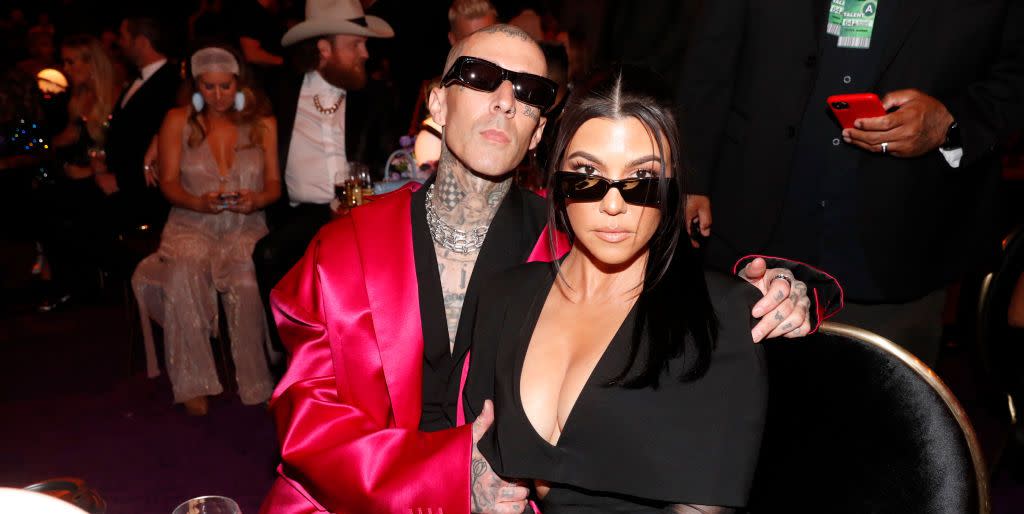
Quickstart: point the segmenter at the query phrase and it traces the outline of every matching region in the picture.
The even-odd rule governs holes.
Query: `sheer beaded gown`
[[[273,383],[264,349],[270,350],[266,319],[259,295],[251,256],[256,242],[268,232],[263,211],[244,214],[227,210],[214,214],[173,207],[161,236],[160,248],[141,262],[133,275],[132,282],[141,313],[146,344],[152,345],[150,317],[163,327],[166,366],[172,385],[175,403],[199,396],[219,394],[224,390],[217,376],[210,339],[218,328],[218,293],[223,304],[240,398],[246,404],[257,404],[266,401],[272,393]],[[233,163],[226,174],[222,175],[206,140],[192,148],[188,143],[191,126],[183,130],[181,160],[181,184],[186,191],[197,196],[212,191],[263,190],[264,151],[250,140],[250,127],[240,126]]]
[[[752,343],[750,311],[761,293],[738,278],[707,271],[707,284],[720,329],[707,373],[693,381],[679,382],[686,353],[670,361],[657,387],[632,388],[606,385],[626,365],[636,314],[636,306],[630,311],[601,356],[564,421],[560,422],[558,439],[553,443],[536,431],[524,408],[521,377],[537,324],[557,275],[547,263],[530,263],[507,272],[487,286],[480,300],[466,393],[467,419],[473,419],[487,397],[495,402],[495,422],[479,443],[480,450],[497,474],[538,484],[534,496],[544,514],[653,513],[728,513],[746,504],[759,451],[767,400],[766,368],[761,346]]]

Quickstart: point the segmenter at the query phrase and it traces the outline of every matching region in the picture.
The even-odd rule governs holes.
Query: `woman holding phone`
[[[183,403],[190,414],[201,415],[207,412],[207,397],[222,392],[208,337],[217,330],[218,293],[223,301],[240,398],[247,405],[266,401],[274,388],[263,346],[269,342],[265,315],[258,292],[251,255],[256,242],[268,232],[262,209],[279,198],[281,189],[278,165],[275,120],[269,114],[269,106],[253,94],[245,68],[234,52],[213,45],[196,51],[190,58],[193,92],[191,105],[170,110],[158,135],[160,189],[172,205],[158,251],[139,263],[132,280],[147,335],[150,315],[163,326],[166,363],[176,402]]]
[[[660,78],[642,69],[617,67],[596,74],[573,91],[561,118],[550,159],[550,227],[568,234],[573,247],[561,262],[526,264],[500,276],[481,295],[467,389],[493,383],[494,423],[478,443],[479,451],[498,475],[532,485],[534,496],[544,514],[616,512],[643,513],[676,512],[726,513],[745,504],[755,468],[765,416],[767,381],[762,348],[751,340],[751,307],[762,294],[740,278],[704,271],[699,256],[685,239],[686,176],[681,164],[684,157],[668,95],[657,90]],[[468,403],[469,415],[488,420],[491,407]]]

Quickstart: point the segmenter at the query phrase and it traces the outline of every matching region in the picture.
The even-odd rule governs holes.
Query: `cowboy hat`
[[[306,6],[306,19],[294,26],[285,33],[281,40],[282,46],[288,46],[303,40],[315,37],[341,34],[385,38],[393,37],[394,31],[388,23],[379,17],[365,14],[359,0],[308,0]]]

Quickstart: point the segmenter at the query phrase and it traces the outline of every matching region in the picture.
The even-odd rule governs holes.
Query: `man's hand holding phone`
[[[852,127],[844,127],[843,134],[844,141],[871,152],[891,154],[896,157],[916,157],[935,150],[946,140],[947,133],[954,120],[952,115],[940,101],[916,89],[906,89],[890,92],[880,100],[884,111],[896,110],[881,116],[855,119]]]

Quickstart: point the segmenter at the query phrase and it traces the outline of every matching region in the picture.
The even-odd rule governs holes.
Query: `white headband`
[[[230,73],[235,75],[239,75],[239,65],[236,59],[232,53],[221,48],[215,47],[208,47],[199,50],[192,55],[191,59],[192,77],[195,78],[204,73],[211,72],[221,72]]]

